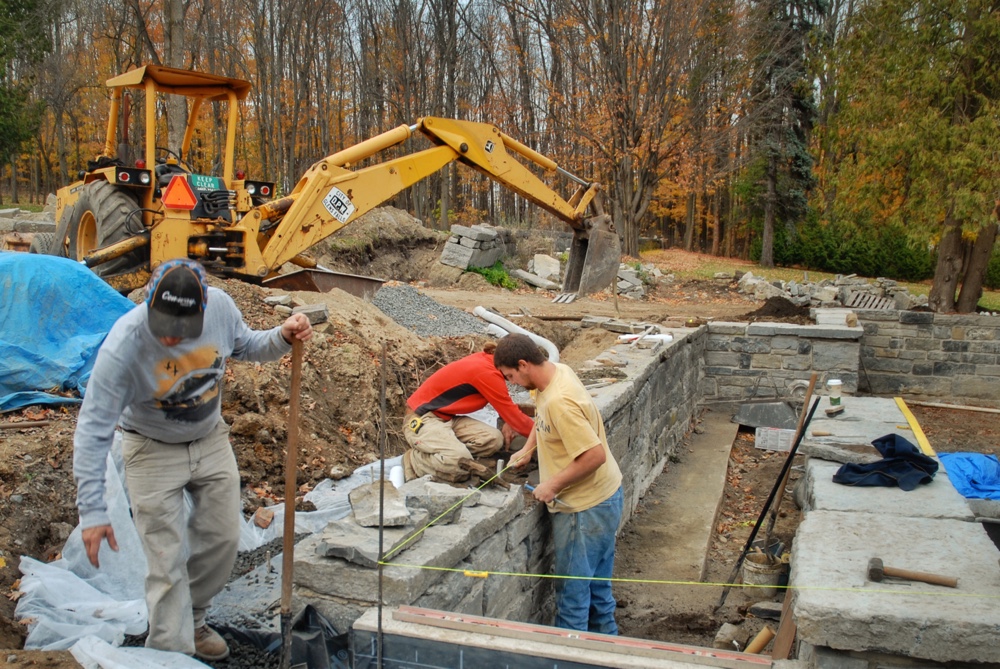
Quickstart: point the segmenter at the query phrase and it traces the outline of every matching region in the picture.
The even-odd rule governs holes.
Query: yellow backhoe
[[[82,261],[122,293],[144,285],[153,269],[170,258],[194,258],[214,273],[258,282],[274,275],[287,261],[305,268],[316,265],[304,252],[358,217],[454,161],[468,165],[524,197],[571,226],[575,235],[563,284],[564,294],[588,294],[610,286],[620,262],[620,241],[609,216],[602,211],[599,184],[582,180],[492,125],[431,117],[398,127],[329,156],[312,165],[288,195],[274,200],[275,183],[248,179],[233,167],[240,103],[250,91],[250,82],[186,70],[147,65],[108,80],[112,98],[104,150],[72,184],[57,191],[56,232],[45,252]],[[194,170],[198,134],[204,131],[204,102],[227,101],[226,137],[214,174]],[[157,146],[157,103],[164,93],[188,98],[188,122],[181,146],[171,149]],[[125,89],[144,90],[144,146],[135,161],[126,137],[131,96]],[[432,147],[378,163],[378,154],[409,139],[417,131],[427,136]],[[534,173],[560,174],[575,184],[575,192],[566,200]]]

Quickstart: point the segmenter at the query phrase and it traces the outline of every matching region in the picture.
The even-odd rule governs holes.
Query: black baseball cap
[[[156,337],[194,338],[200,336],[203,330],[205,305],[207,301],[207,283],[204,271],[198,263],[184,258],[163,263],[155,270],[149,282],[147,291],[148,321],[150,331]]]

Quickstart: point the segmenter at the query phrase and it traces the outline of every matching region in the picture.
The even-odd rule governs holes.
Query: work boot
[[[492,474],[489,468],[469,458],[460,458],[458,461],[459,466],[463,469],[484,479],[489,478]]]
[[[206,624],[196,629],[194,634],[195,646],[195,656],[201,660],[214,661],[222,660],[228,657],[230,653],[227,643],[218,633]]]

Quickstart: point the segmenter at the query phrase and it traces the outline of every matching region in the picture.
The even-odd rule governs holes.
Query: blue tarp
[[[99,347],[113,324],[135,305],[81,264],[65,258],[17,252],[0,252],[0,412],[35,404],[63,404],[80,402],[78,398],[51,394],[45,391],[78,391],[82,395]]]
[[[1000,500],[1000,462],[996,456],[976,453],[938,453],[939,458],[946,470],[949,478],[956,490],[966,498],[975,499],[989,499]]]

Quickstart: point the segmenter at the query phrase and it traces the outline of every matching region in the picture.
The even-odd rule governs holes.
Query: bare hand
[[[517,469],[523,469],[530,463],[532,454],[534,449],[528,450],[526,446],[512,456],[510,463]]]
[[[100,525],[83,529],[81,535],[89,561],[96,568],[100,567],[98,559],[99,552],[102,541],[107,538],[108,544],[111,549],[117,552],[119,548],[111,525]]]
[[[501,430],[503,436],[505,448],[509,447],[515,435],[513,428],[511,428],[509,424],[503,423]]]
[[[534,498],[544,503],[548,503],[554,500],[558,494],[559,491],[554,489],[550,480],[544,483],[538,484],[532,492]]]
[[[286,341],[290,342],[294,339],[305,341],[309,340],[313,334],[311,323],[306,315],[299,313],[288,317],[281,327],[281,335]]]

